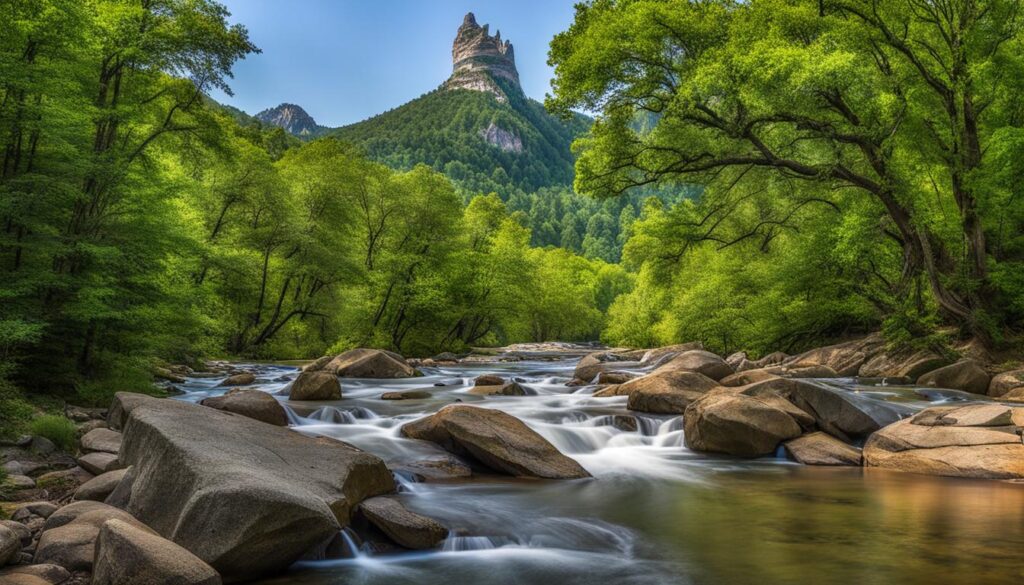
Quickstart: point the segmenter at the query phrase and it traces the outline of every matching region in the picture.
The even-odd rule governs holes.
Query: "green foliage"
[[[632,224],[626,258],[641,270],[636,291],[613,305],[608,340],[669,342],[699,338],[715,349],[745,347],[763,350],[794,347],[852,328],[884,326],[891,338],[902,343],[927,338],[938,323],[952,324],[989,342],[1024,325],[1020,282],[1024,209],[1019,176],[1024,144],[1019,131],[1024,61],[1016,0],[984,0],[950,3],[855,0],[772,0],[691,2],[686,0],[593,1],[578,5],[575,23],[552,42],[550,59],[557,73],[548,108],[565,113],[580,109],[599,113],[589,134],[577,141],[576,190],[608,198],[657,184],[664,189],[697,183],[705,188],[696,204],[681,203],[663,215]],[[593,218],[596,233],[608,232],[607,219]],[[599,249],[582,239],[585,254]]]
[[[30,430],[33,435],[43,437],[50,440],[59,448],[64,451],[69,452],[74,449],[77,431],[73,422],[64,416],[51,414],[45,414],[35,417],[30,423]]]

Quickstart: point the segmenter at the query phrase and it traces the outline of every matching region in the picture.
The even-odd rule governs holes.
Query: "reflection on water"
[[[629,415],[624,398],[593,399],[592,388],[567,388],[573,361],[478,365],[427,369],[425,377],[408,380],[343,381],[345,399],[329,403],[290,403],[293,423],[300,432],[339,438],[381,456],[393,467],[443,454],[432,445],[399,437],[398,427],[456,400],[502,409],[520,418],[591,471],[596,479],[565,482],[527,481],[493,477],[443,483],[408,483],[400,496],[411,509],[436,517],[453,531],[442,550],[302,563],[266,585],[387,584],[488,585],[677,584],[713,585],[836,584],[964,585],[1024,583],[1024,485],[918,476],[876,470],[811,468],[775,459],[748,461],[694,454],[684,447],[679,417],[637,416],[637,431],[623,431],[613,415]],[[900,387],[858,387],[850,381],[835,381],[836,387],[913,410],[931,404],[968,399],[961,393]],[[515,376],[538,393],[534,396],[481,398],[466,394],[474,376],[485,373]],[[189,380],[183,400],[195,400],[222,392],[215,379]],[[430,399],[395,402],[380,401],[382,391],[430,389]],[[287,384],[277,379],[295,370],[265,366],[259,387],[273,393]]]

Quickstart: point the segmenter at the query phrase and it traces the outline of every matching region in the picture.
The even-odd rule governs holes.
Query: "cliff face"
[[[494,36],[490,36],[487,25],[480,26],[476,21],[473,13],[468,13],[457,32],[452,51],[453,65],[453,73],[450,79],[445,83],[445,87],[487,92],[494,94],[500,101],[507,101],[507,97],[494,79],[503,79],[519,89],[519,76],[515,65],[513,45],[508,41],[502,41],[499,30]]]
[[[254,117],[266,124],[280,127],[292,134],[298,136],[309,136],[318,132],[321,128],[309,114],[299,106],[286,103],[263,111]]]

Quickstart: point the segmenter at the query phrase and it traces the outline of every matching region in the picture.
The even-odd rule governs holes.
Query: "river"
[[[422,368],[425,377],[402,380],[342,380],[344,399],[330,403],[285,403],[298,432],[337,438],[384,458],[395,470],[415,461],[445,457],[434,445],[399,437],[399,427],[455,401],[500,409],[518,417],[593,474],[594,480],[540,481],[484,476],[458,481],[416,482],[411,474],[399,474],[400,497],[409,508],[438,519],[453,531],[439,551],[375,554],[353,540],[350,559],[299,562],[288,574],[261,583],[265,585],[470,585],[685,584],[706,585],[849,584],[968,585],[1024,583],[1024,485],[1005,482],[938,478],[859,468],[818,468],[799,465],[778,457],[750,461],[696,454],[683,446],[681,417],[640,415],[626,410],[626,398],[592,398],[593,387],[567,388],[577,357],[554,360],[467,364]],[[962,393],[898,387],[858,386],[853,379],[827,382],[868,399],[896,403],[910,412],[931,404],[966,399]],[[537,394],[523,397],[478,397],[466,393],[475,377],[488,372],[516,379]],[[293,366],[247,364],[259,373],[258,387],[271,393],[282,389],[298,370]],[[194,401],[223,392],[216,378],[187,380],[181,399]],[[380,401],[382,392],[426,388],[433,394],[428,400]],[[614,415],[635,415],[638,420],[637,431],[620,430]]]

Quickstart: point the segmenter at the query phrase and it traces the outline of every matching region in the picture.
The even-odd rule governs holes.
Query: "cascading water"
[[[872,470],[808,468],[777,457],[750,461],[696,454],[685,448],[681,417],[629,412],[625,397],[593,398],[594,386],[568,387],[577,357],[562,360],[479,363],[423,368],[424,377],[396,380],[343,380],[343,400],[326,403],[285,402],[291,427],[305,434],[336,438],[382,457],[395,472],[399,497],[408,508],[440,520],[452,532],[437,551],[371,554],[348,533],[341,535],[351,558],[300,562],[291,573],[265,582],[277,585],[382,584],[580,585],[596,583],[654,584],[769,585],[776,583],[927,583],[959,584],[1019,582],[1024,535],[1024,486],[887,473]],[[449,455],[433,444],[401,437],[400,426],[456,402],[501,410],[517,417],[594,475],[591,481],[528,481],[489,475],[424,482],[424,463],[445,464]],[[889,385],[859,386],[850,379],[821,382],[836,391],[857,393],[857,399],[910,413],[931,404],[965,400],[963,393]],[[467,393],[476,375],[492,374],[519,381],[532,395],[482,397]],[[257,366],[257,387],[276,396],[296,374],[293,366]],[[184,383],[181,399],[194,401],[224,392],[215,378],[196,378]],[[431,398],[399,401],[381,401],[381,393],[425,389]],[[960,581],[948,566],[977,566]]]

